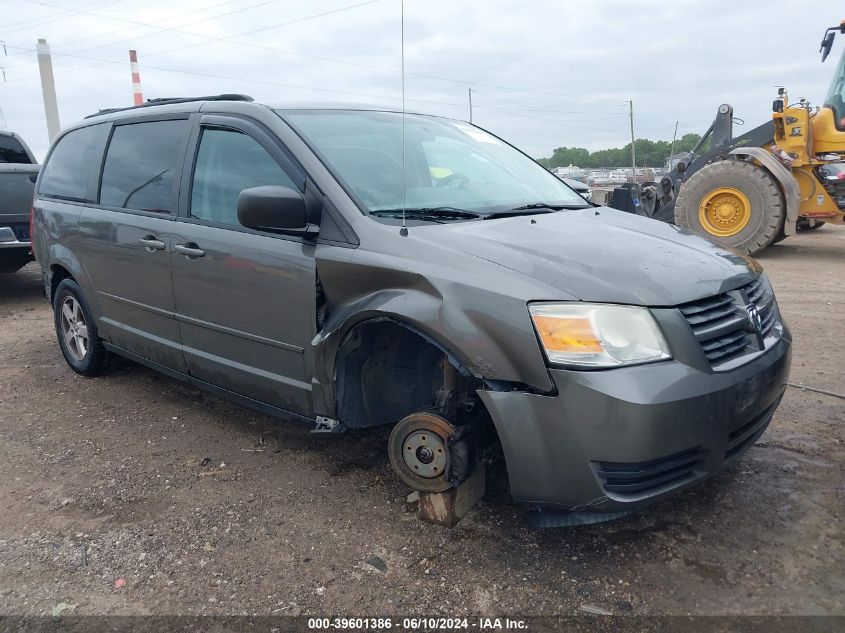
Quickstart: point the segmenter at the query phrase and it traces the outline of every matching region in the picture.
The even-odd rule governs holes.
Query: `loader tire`
[[[674,209],[676,225],[689,230],[718,244],[736,249],[744,253],[754,255],[774,242],[782,230],[785,218],[785,207],[782,193],[775,179],[764,169],[749,162],[734,160],[724,160],[704,167],[694,174],[682,186]]]

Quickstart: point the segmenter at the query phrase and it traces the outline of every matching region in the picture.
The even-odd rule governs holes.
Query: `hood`
[[[670,224],[603,207],[440,225],[415,232],[442,247],[451,248],[500,265],[533,278],[585,301],[632,304],[655,307],[676,305],[736,288],[748,283],[761,269],[755,260],[712,243]]]

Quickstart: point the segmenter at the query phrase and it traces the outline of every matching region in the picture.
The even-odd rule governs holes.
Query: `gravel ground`
[[[585,605],[621,614],[845,614],[845,444],[845,400],[790,388],[768,431],[738,464],[699,487],[641,513],[603,525],[539,531],[527,528],[520,507],[510,501],[501,474],[494,476],[485,500],[453,530],[420,523],[405,498],[409,491],[390,471],[382,432],[338,437],[311,436],[306,428],[254,413],[133,364],[98,380],[73,375],[60,358],[48,306],[41,300],[37,270],[32,266],[0,281],[0,614],[49,614],[63,602],[77,614],[467,614],[572,615]],[[795,340],[792,381],[841,393],[845,359],[839,337],[845,333],[845,228],[828,226],[769,249],[760,259],[769,273]]]

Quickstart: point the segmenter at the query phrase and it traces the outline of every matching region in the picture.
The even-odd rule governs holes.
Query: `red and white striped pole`
[[[130,50],[129,54],[131,69],[132,82],[134,105],[138,106],[143,104],[143,97],[141,87],[140,77],[136,50]]]

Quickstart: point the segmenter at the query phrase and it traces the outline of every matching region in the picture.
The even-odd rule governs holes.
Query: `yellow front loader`
[[[630,184],[614,192],[612,206],[677,224],[718,243],[752,254],[803,229],[814,229],[827,222],[842,224],[845,217],[845,54],[844,50],[821,108],[813,108],[804,98],[793,104],[782,87],[773,103],[772,120],[736,138],[732,135],[733,111],[727,103],[720,106],[716,119],[693,151],[658,183],[646,183],[642,187]],[[840,25],[827,29],[821,45],[823,62],[831,51],[836,33],[845,34],[844,20]]]

